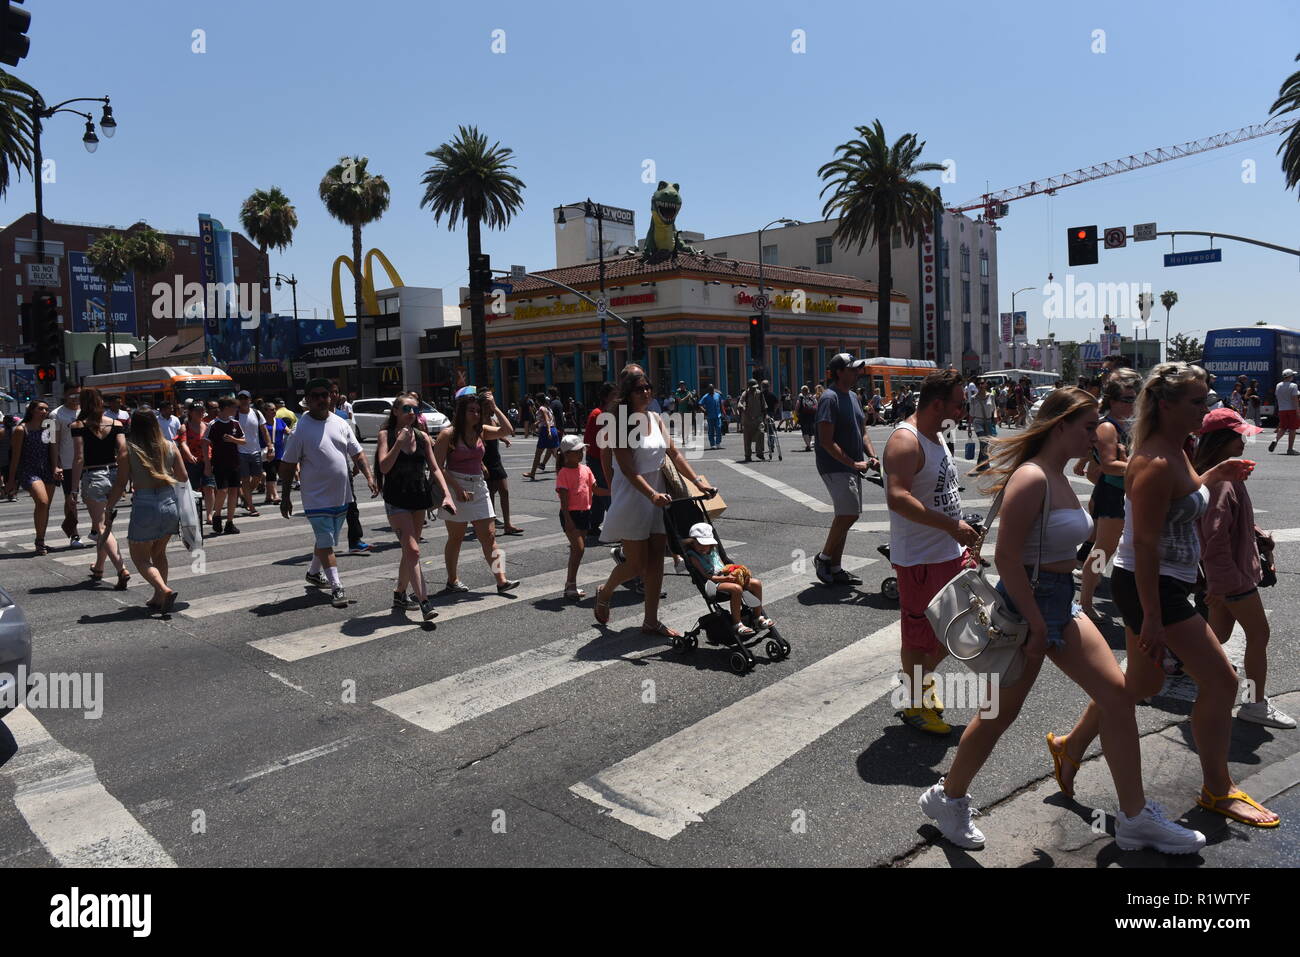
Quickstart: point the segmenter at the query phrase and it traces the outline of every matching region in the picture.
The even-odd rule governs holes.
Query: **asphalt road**
[[[949,699],[950,737],[929,737],[899,723],[889,699],[898,658],[898,608],[879,593],[888,570],[875,549],[887,540],[883,490],[868,484],[863,516],[846,549],[866,584],[855,590],[813,585],[811,563],[829,524],[829,498],[798,435],[783,435],[784,461],[739,465],[741,440],[734,434],[695,466],[722,489],[729,508],[718,524],[730,553],[765,579],[770,611],[794,653],[739,677],[716,648],[681,654],[639,631],[640,609],[621,591],[609,630],[593,628],[590,597],[579,607],[561,598],[565,549],[551,470],[537,483],[522,480],[534,443],[521,441],[506,452],[513,516],[527,534],[503,539],[509,576],[524,580],[517,598],[498,598],[476,544],[466,543],[461,575],[473,592],[436,598],[442,616],[430,627],[388,609],[398,550],[378,502],[363,502],[362,516],[375,554],[339,560],[352,606],[342,611],[302,584],[311,541],[304,519],[282,520],[274,507],[238,522],[243,534],[209,540],[200,570],[177,545],[172,555],[178,610],[166,620],[144,614],[145,589],[120,593],[87,583],[88,550],[31,558],[30,500],[0,504],[0,577],[34,623],[36,671],[103,674],[102,717],[86,718],[83,709],[20,709],[0,724],[0,863],[11,866],[132,863],[171,865],[840,865],[959,866],[963,864],[1164,865],[1156,855],[1124,855],[1092,828],[1094,807],[1113,811],[1113,792],[1095,746],[1080,778],[1077,805],[1056,795],[1043,734],[1066,731],[1086,701],[1079,690],[1048,664],[1021,715],[971,789],[991,846],[977,856],[944,846],[915,804],[948,765],[971,710]],[[1180,867],[1294,863],[1295,834],[1222,825],[1192,807],[1200,779],[1187,727],[1194,686],[1181,682],[1138,711],[1150,795],[1211,833],[1212,846]],[[1300,670],[1293,621],[1300,617],[1300,505],[1294,493],[1299,463],[1259,447],[1251,487],[1260,525],[1279,530],[1279,584],[1264,595],[1274,623],[1268,691],[1289,711],[1300,714]],[[1300,734],[1236,724],[1231,759],[1239,782],[1263,773],[1280,809],[1295,812]],[[663,619],[682,628],[705,610],[688,578],[667,575]],[[432,528],[423,555],[431,590],[443,586],[442,529]],[[591,547],[584,558],[584,587],[591,593],[610,565],[608,549]],[[965,493],[968,511],[987,505],[972,484]],[[58,546],[59,499],[49,541]],[[1123,652],[1118,623],[1106,635]],[[1228,649],[1240,662],[1240,637]]]

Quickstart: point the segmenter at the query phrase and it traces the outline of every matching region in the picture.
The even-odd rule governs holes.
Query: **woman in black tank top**
[[[102,581],[105,560],[111,561],[119,576],[114,590],[125,590],[130,577],[111,529],[104,531],[108,494],[117,478],[118,469],[126,465],[125,431],[119,421],[104,413],[103,395],[94,388],[84,388],[78,417],[71,427],[74,443],[73,488],[80,490],[91,517],[92,531],[98,532],[95,561],[89,569],[92,581]]]

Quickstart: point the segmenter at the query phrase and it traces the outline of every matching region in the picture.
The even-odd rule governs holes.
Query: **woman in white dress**
[[[680,635],[658,620],[658,605],[663,575],[666,540],[663,511],[671,502],[661,468],[666,456],[684,478],[694,481],[703,492],[713,491],[674,443],[660,415],[649,411],[652,387],[644,370],[635,364],[626,366],[619,375],[617,399],[601,418],[600,444],[605,474],[610,477],[610,501],[602,526],[602,542],[620,541],[625,561],[617,566],[595,595],[595,619],[601,625],[609,623],[611,598],[622,582],[640,576],[644,584],[645,608],[642,632],[667,638]]]

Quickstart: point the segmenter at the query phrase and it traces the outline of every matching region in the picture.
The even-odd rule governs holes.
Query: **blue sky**
[[[57,182],[46,186],[46,212],[51,218],[196,231],[201,210],[237,227],[239,202],[255,188],[281,186],[296,204],[301,223],[294,244],[271,268],[300,277],[300,309],[328,308],[331,260],[350,249],[348,231],[326,215],[315,191],[322,173],[343,153],[362,153],[391,184],[392,206],[362,240],[387,252],[408,285],[454,287],[467,280],[465,238],[419,209],[425,154],[469,123],[515,150],[526,206],[507,232],[484,234],[494,265],[553,266],[552,207],[584,198],[637,210],[639,233],[646,228],[651,187],[641,181],[643,159],[654,160],[658,177],[681,183],[685,203],[678,225],[713,236],[751,230],[777,217],[820,218],[818,167],[860,125],[880,118],[891,138],[911,131],[926,141],[925,158],[956,161],[957,182],[943,186],[949,201],[1262,121],[1300,46],[1300,7],[1293,3],[953,3],[901,4],[700,0],[690,3],[454,3],[401,0],[225,0],[221,3],[180,0],[30,0],[32,54],[15,70],[53,102],[74,96],[111,94],[120,130],[93,155],[84,153],[76,117],[55,116],[44,134],[45,155],[58,160]],[[1001,310],[1010,309],[1010,291],[1064,276],[1066,227],[1156,221],[1161,228],[1206,229],[1300,246],[1296,193],[1285,192],[1271,137],[1013,203],[999,238]],[[1101,254],[1100,266],[1078,268],[1075,278],[1176,289],[1173,331],[1197,331],[1262,319],[1294,326],[1300,267],[1295,257],[1225,242],[1222,264],[1162,268],[1163,239]],[[26,177],[3,198],[6,223],[33,208]],[[1030,335],[1045,334],[1041,296],[1029,292],[1016,301],[1030,311]],[[1087,338],[1096,322],[1057,320],[1051,328],[1061,337]],[[492,53],[492,30],[505,30],[506,53]],[[205,30],[207,53],[191,52],[195,29]],[[791,52],[794,30],[806,31],[806,53]],[[1105,30],[1105,53],[1092,53],[1094,30]],[[1255,183],[1243,182],[1243,161],[1255,161]],[[1199,239],[1178,239],[1178,249],[1201,248]],[[288,287],[273,302],[289,312]]]

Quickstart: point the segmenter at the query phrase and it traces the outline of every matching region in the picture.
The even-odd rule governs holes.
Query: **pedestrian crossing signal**
[[[36,368],[36,378],[38,382],[43,385],[50,385],[54,383],[56,379],[56,370],[54,366],[50,365],[41,365]]]
[[[1068,260],[1069,266],[1097,264],[1098,260],[1097,235],[1097,225],[1069,228],[1067,235]]]

